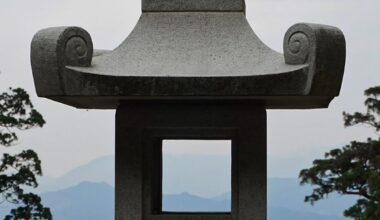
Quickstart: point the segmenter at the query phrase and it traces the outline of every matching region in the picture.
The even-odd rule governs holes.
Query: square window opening
[[[161,209],[162,213],[231,213],[231,173],[232,157],[231,152],[232,140],[162,140],[162,180]]]

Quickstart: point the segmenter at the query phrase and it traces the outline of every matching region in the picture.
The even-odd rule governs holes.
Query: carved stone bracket
[[[312,94],[325,95],[330,94],[339,95],[340,87],[343,75],[345,63],[346,48],[345,39],[342,31],[335,27],[325,25],[305,23],[298,23],[289,28],[284,38],[284,51],[285,63],[290,65],[309,64],[308,75],[308,81],[306,85],[305,94],[314,95]]]
[[[31,61],[37,92],[37,93],[41,90],[47,90],[53,93],[61,94],[63,90],[62,78],[61,73],[65,66],[90,67],[93,55],[93,46],[91,38],[87,31],[78,27],[54,27],[41,30],[33,38],[31,46]]]

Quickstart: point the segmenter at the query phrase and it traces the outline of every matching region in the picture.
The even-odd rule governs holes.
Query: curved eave
[[[62,75],[62,94],[40,94],[38,95],[66,104],[79,108],[98,109],[112,109],[116,108],[121,100],[140,101],[169,101],[198,102],[207,101],[230,102],[264,102],[267,108],[276,109],[289,109],[322,108],[327,107],[332,98],[329,96],[311,96],[303,93],[308,79],[307,77],[308,67],[304,68],[288,73],[247,76],[221,77],[146,77],[124,76],[109,76],[80,72],[70,69],[66,69]]]
[[[34,79],[38,95],[79,108],[114,109],[121,100],[152,101],[236,101],[263,102],[267,108],[299,109],[308,108],[326,108],[333,98],[339,95],[345,64],[345,41],[342,32],[335,27],[313,24],[297,24],[289,29],[284,38],[284,55],[273,51],[260,41],[249,26],[243,12],[160,12],[158,13],[143,13],[134,30],[120,46],[111,52],[93,51],[91,37],[85,30],[75,27],[61,27],[44,29],[37,33],[32,42],[31,56]]]

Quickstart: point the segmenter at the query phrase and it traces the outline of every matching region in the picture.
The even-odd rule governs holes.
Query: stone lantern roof
[[[271,49],[262,42],[253,31],[246,19],[244,0],[142,0],[142,14],[136,26],[129,36],[113,51],[93,50],[93,44],[90,35],[84,30],[78,27],[57,27],[41,30],[34,37],[31,48],[31,60],[37,95],[79,108],[113,109],[117,107],[120,100],[133,100],[200,101],[205,100],[263,102],[266,108],[292,109],[297,108],[326,108],[332,99],[339,95],[345,64],[345,41],[342,32],[334,27],[315,24],[302,23],[292,26],[284,36],[283,55]]]

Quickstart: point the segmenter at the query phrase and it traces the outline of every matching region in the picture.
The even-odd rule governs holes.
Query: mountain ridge
[[[44,193],[41,196],[45,204],[50,207],[56,220],[101,220],[114,219],[114,188],[105,182],[101,183],[97,183],[86,181],[70,188],[54,192]],[[164,195],[163,202],[163,210],[177,212],[192,212],[196,211],[201,212],[228,212],[231,204],[229,200],[214,200],[193,195],[184,192],[179,194]],[[327,215],[305,211],[298,211],[282,207],[268,206],[268,220],[318,220],[322,219],[327,220],[345,220],[341,217],[336,215]]]
[[[45,199],[54,197],[57,202],[63,202],[57,206],[69,208],[65,201],[66,196],[70,194],[74,200],[75,196],[86,197],[86,191],[90,197],[94,194],[102,195],[107,200],[107,204],[103,204],[110,212],[107,211],[109,215],[113,215],[114,199],[114,190],[113,186],[114,182],[114,156],[108,155],[89,162],[70,171],[61,177],[52,179],[48,177],[41,183],[39,192]],[[285,212],[291,215],[291,212],[299,213],[300,217],[305,212],[309,215],[318,215],[338,217],[342,215],[343,210],[351,206],[355,201],[355,197],[349,197],[332,194],[329,199],[318,202],[313,206],[303,202],[305,196],[312,192],[312,186],[300,186],[298,180],[294,178],[268,178],[268,203],[269,211],[268,215],[274,215]],[[230,206],[224,202],[228,201],[231,193],[227,190],[215,196],[201,196],[200,199],[204,199],[199,204],[205,200],[212,200],[210,209],[225,208]],[[175,209],[181,208],[178,204],[178,197],[184,191],[179,191],[179,189],[175,189],[176,193],[168,193],[163,199],[170,202],[163,205],[177,200]],[[214,163],[219,163],[218,160],[224,159],[219,157],[208,157],[209,160],[215,159]],[[78,190],[77,195],[64,192],[69,189],[72,190]],[[46,200],[54,207],[57,205],[51,198]],[[188,193],[184,195],[197,197],[198,194]],[[193,157],[187,157],[188,162],[192,161]],[[212,179],[213,176],[211,172],[208,178]],[[91,185],[100,183],[96,188]],[[94,201],[87,201],[88,204]],[[177,173],[179,168],[175,168]],[[83,187],[87,186],[87,191]],[[92,189],[93,193],[89,193]],[[280,216],[286,214],[279,214]]]

